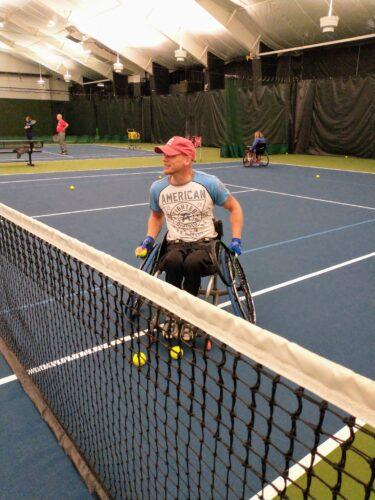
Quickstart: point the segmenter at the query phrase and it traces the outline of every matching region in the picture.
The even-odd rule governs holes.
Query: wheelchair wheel
[[[239,261],[224,243],[219,241],[216,248],[216,254],[218,274],[228,289],[228,293],[232,304],[233,309],[236,315],[241,317],[254,324],[256,323],[256,317],[255,308],[251,293],[250,287],[245,275],[245,273]]]
[[[149,274],[154,275],[157,269],[156,269],[159,259],[161,247],[161,244],[155,244],[152,249],[148,254],[141,264],[140,269]]]
[[[245,150],[243,158],[243,167],[251,167],[253,162],[252,153],[247,150]]]
[[[134,292],[130,292],[130,293],[125,306],[125,313],[128,318],[131,322],[141,315],[141,309],[145,301],[144,299]],[[148,254],[145,259],[141,262],[140,269],[149,274],[154,275],[157,270],[157,265],[159,258],[161,248],[161,244],[155,244],[151,251]]]
[[[262,158],[262,163],[261,161],[262,166],[267,167],[269,164],[269,157],[267,152],[265,152]]]

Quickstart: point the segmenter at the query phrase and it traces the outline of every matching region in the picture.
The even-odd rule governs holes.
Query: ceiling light
[[[39,64],[39,79],[37,80],[37,84],[42,86],[43,85],[45,84],[45,81],[42,76],[41,71],[41,67]]]
[[[49,20],[48,23],[48,27],[51,28],[55,27],[55,23],[56,24],[54,20]]]
[[[113,68],[116,74],[117,73],[121,73],[123,71],[124,67],[122,63],[120,62],[119,58],[119,54],[117,54],[117,59],[115,63],[113,64]]]
[[[323,33],[330,32],[334,32],[335,28],[338,26],[339,18],[340,17],[332,15],[333,7],[333,0],[330,0],[330,4],[329,8],[328,15],[320,18],[320,26],[322,30]]]
[[[97,87],[104,87],[105,86],[104,83],[97,83]]]
[[[64,80],[66,83],[70,83],[72,78],[72,76],[69,72],[68,69],[64,75],[63,74]]]

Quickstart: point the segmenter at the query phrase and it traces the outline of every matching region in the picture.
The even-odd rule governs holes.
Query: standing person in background
[[[57,125],[56,129],[57,135],[57,142],[59,143],[61,150],[61,154],[63,155],[67,155],[68,153],[66,144],[65,140],[66,136],[66,132],[65,132],[69,125],[66,121],[63,120],[62,114],[57,114],[56,118],[57,120]]]
[[[25,117],[25,124],[24,128],[27,139],[31,141],[33,138],[33,127],[36,123],[36,120],[33,120],[31,116],[29,116],[29,115]]]

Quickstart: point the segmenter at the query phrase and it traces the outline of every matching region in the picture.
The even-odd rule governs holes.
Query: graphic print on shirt
[[[151,188],[151,198],[150,207],[157,212],[162,211],[165,215],[168,231],[167,238],[169,241],[179,239],[189,242],[198,240],[202,238],[212,238],[216,236],[213,220],[213,213],[214,205],[222,205],[227,199],[229,192],[217,177],[196,171],[193,180],[184,185],[176,186],[170,184],[168,178],[155,182]]]
[[[192,182],[185,186],[178,187],[171,186],[162,192],[160,196],[160,206],[166,217],[168,229],[171,225],[178,235],[177,238],[189,239],[199,239],[207,236],[208,233],[211,237],[210,227],[212,223],[212,209],[213,205],[211,197],[205,188],[198,184]]]

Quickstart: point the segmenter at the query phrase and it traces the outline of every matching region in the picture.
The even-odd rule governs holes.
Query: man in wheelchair
[[[166,250],[159,262],[159,270],[165,273],[167,282],[196,296],[198,295],[202,276],[208,275],[213,266],[211,250],[217,235],[214,224],[213,210],[215,205],[221,206],[230,212],[230,220],[232,231],[232,239],[229,247],[236,255],[241,255],[241,237],[243,218],[241,206],[217,177],[203,172],[192,170],[196,152],[194,145],[187,139],[178,136],[170,139],[165,146],[155,147],[155,152],[164,154],[164,178],[153,183],[150,190],[150,212],[146,237],[136,251],[137,256],[145,257],[152,248],[158,235],[162,228],[164,216],[167,224]],[[165,337],[174,335],[173,325],[168,324],[164,326]],[[184,341],[191,340],[192,334],[187,330],[180,335]]]

